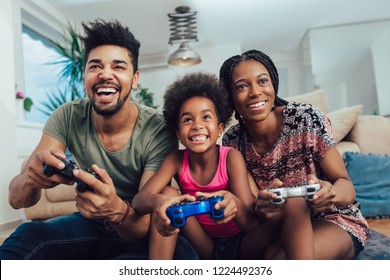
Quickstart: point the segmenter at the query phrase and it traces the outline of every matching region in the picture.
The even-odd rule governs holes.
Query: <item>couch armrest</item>
[[[385,117],[380,116],[368,115],[359,116],[359,117],[356,123],[344,140],[355,142],[359,146],[362,153],[386,154],[390,154],[390,119]]]
[[[72,213],[78,211],[75,205],[75,199],[76,193],[73,186],[65,185],[61,184],[51,189],[43,189],[40,200],[34,205],[28,208],[24,208],[24,213],[27,220],[44,220],[58,216]]]
[[[341,155],[342,155],[346,152],[357,152],[357,153],[361,152],[360,148],[359,147],[356,143],[349,141],[341,141],[335,145],[340,154]]]

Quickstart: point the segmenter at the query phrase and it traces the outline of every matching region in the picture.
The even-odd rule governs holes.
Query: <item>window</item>
[[[30,111],[26,115],[26,120],[30,122],[46,123],[48,116],[39,110],[47,111],[42,103],[48,103],[47,94],[53,95],[58,94],[59,90],[64,91],[66,83],[58,78],[61,70],[61,66],[54,64],[49,64],[61,58],[53,49],[49,40],[23,24],[22,28],[24,76],[25,95],[33,100],[33,105]]]

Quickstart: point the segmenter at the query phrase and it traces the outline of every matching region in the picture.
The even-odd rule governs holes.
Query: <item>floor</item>
[[[390,219],[367,219],[367,221],[369,225],[370,228],[378,232],[390,237]]]

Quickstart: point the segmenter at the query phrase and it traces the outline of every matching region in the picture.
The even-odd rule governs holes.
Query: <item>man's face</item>
[[[92,49],[86,63],[84,84],[85,90],[92,103],[95,112],[102,115],[113,115],[119,110],[128,98],[132,89],[136,89],[138,82],[139,72],[134,73],[131,58],[126,48],[112,45],[103,45]]]

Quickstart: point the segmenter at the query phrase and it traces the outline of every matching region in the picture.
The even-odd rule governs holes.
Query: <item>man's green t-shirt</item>
[[[58,140],[67,146],[81,168],[91,168],[92,164],[96,164],[101,168],[105,169],[113,180],[118,195],[122,198],[131,201],[138,191],[140,180],[144,170],[157,171],[163,161],[168,154],[177,149],[178,145],[178,141],[168,130],[166,126],[161,112],[151,108],[136,103],[139,110],[138,118],[131,137],[128,143],[118,151],[114,152],[107,151],[101,143],[94,125],[92,110],[92,105],[89,98],[85,98],[64,104],[54,111],[45,126],[43,132],[48,135]]]

